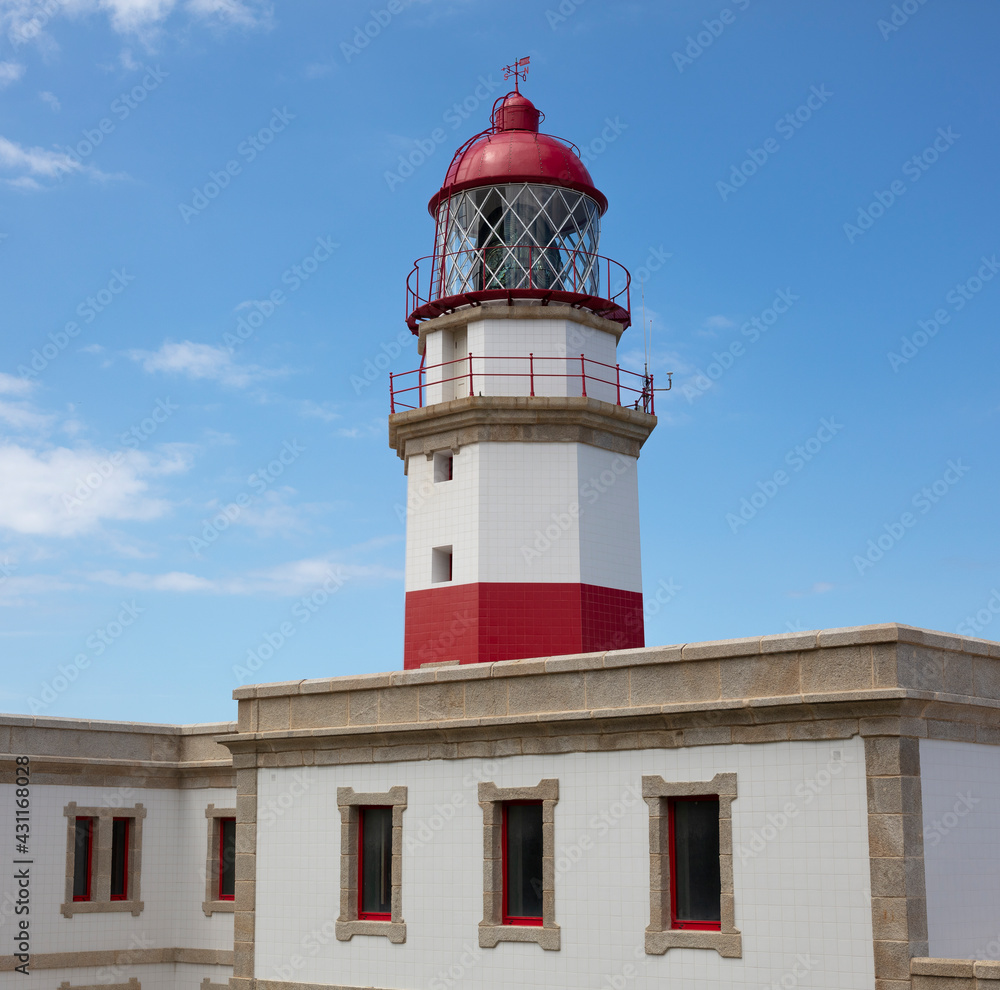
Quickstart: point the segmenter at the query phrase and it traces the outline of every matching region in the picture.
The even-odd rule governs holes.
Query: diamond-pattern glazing
[[[530,183],[477,187],[454,195],[439,206],[437,257],[432,298],[488,289],[553,289],[596,295],[598,285],[597,254],[600,232],[600,210],[596,202],[585,194],[558,186]]]

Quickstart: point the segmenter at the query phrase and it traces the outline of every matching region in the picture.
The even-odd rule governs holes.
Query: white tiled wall
[[[455,454],[453,481],[434,483],[433,463],[423,455],[411,456],[408,465],[408,495],[406,591],[433,587],[431,580],[431,552],[434,547],[453,546],[454,584],[478,582],[577,582],[641,592],[636,460],[578,443],[492,443],[470,444]]]
[[[431,383],[469,374],[467,354],[473,353],[472,384],[474,395],[530,395],[531,385],[529,355],[534,354],[534,394],[538,396],[578,396],[582,394],[581,353],[588,359],[586,392],[589,396],[610,402],[616,402],[615,375],[616,340],[615,335],[564,319],[544,320],[522,319],[498,320],[485,319],[469,322],[467,331],[461,331],[457,341],[452,330],[438,330],[427,333],[425,347],[426,382]],[[428,385],[425,402],[429,404],[469,394],[469,382],[466,377],[459,385]],[[434,366],[451,361],[459,362],[443,370]],[[604,367],[589,362],[600,362]]]
[[[166,947],[233,949],[233,914],[223,913],[207,918],[203,912],[208,821],[204,813],[209,802],[219,807],[235,807],[235,789],[186,790],[32,785],[31,790],[31,915],[31,936],[34,953]],[[77,914],[67,919],[59,912],[65,896],[67,819],[62,810],[72,800],[80,806],[129,807],[141,802],[147,809],[143,830],[140,893],[145,908],[138,918],[128,913]],[[0,955],[9,953],[7,933],[13,931],[12,901],[14,893],[9,863],[0,875],[0,940],[5,946]],[[0,835],[14,837],[13,785],[0,785]],[[20,976],[17,985],[29,990],[59,986],[53,970],[38,970],[27,980]],[[120,979],[105,975],[85,980],[80,970],[65,978],[74,983],[125,982],[130,975],[141,975],[131,970]],[[226,982],[220,968],[208,966],[196,977],[210,976],[214,982]],[[174,967],[146,967],[149,971],[172,973]],[[171,981],[151,984],[154,989],[175,987]],[[146,976],[140,977],[145,990]]]
[[[926,888],[930,955],[947,958],[1000,959],[1000,747],[938,740],[920,740],[920,752]]]
[[[874,983],[863,746],[859,739],[835,742],[800,742],[636,752],[581,754],[259,771],[256,977],[383,988],[582,988],[658,990],[663,987],[746,988],[785,986],[870,990]],[[669,780],[709,780],[718,772],[737,772],[739,795],[733,806],[736,921],[743,934],[743,959],[723,959],[711,950],[672,949],[663,956],[646,956],[642,949],[648,914],[648,810],[639,795],[642,774],[658,774]],[[501,786],[534,785],[547,776],[559,779],[560,799],[555,811],[557,856],[556,919],[562,930],[562,950],[550,953],[533,944],[502,943],[492,950],[478,948],[477,926],[482,917],[482,812],[477,803],[476,781],[489,779]],[[395,784],[408,786],[408,808],[404,814],[403,911],[408,940],[400,946],[370,935],[339,943],[332,934],[339,911],[340,817],[336,804],[336,786],[382,791]]]

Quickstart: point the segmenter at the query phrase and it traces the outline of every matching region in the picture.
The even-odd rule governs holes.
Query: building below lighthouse
[[[406,318],[420,338],[421,368],[393,377],[390,441],[408,472],[405,670],[238,687],[238,721],[189,726],[0,715],[0,827],[9,857],[0,876],[0,980],[26,990],[601,990],[824,988],[828,990],[1000,990],[1000,643],[889,624],[651,647],[643,645],[636,462],[655,421],[653,380],[619,367],[616,344],[630,323],[628,276],[598,254],[600,218],[607,204],[569,144],[539,133],[540,114],[517,89],[496,104],[491,127],[461,147],[432,206],[436,251],[411,274]]]
[[[404,667],[411,669],[432,662],[483,662],[643,646],[643,625],[637,468],[640,449],[655,425],[652,378],[620,367],[616,346],[631,322],[629,273],[599,252],[601,218],[608,205],[571,143],[539,131],[542,114],[516,89],[495,102],[490,128],[461,145],[428,208],[436,225],[434,254],[417,262],[408,282],[408,323],[419,339],[420,369],[391,376],[390,442],[406,466],[408,490]]]

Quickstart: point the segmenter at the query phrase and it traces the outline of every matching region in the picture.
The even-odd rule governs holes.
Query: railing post
[[[620,365],[616,363],[616,404],[621,406],[620,385]]]
[[[469,368],[469,395],[474,396],[473,379],[473,357],[472,352],[468,352]]]
[[[393,380],[394,376],[391,371],[389,376],[390,394],[390,410],[391,414],[395,414],[394,401],[394,395]]]
[[[653,382],[653,375],[650,373],[649,380],[650,404],[650,414],[655,415],[655,392]]]
[[[418,369],[418,408],[422,408],[423,389],[424,385],[422,380],[424,371],[423,361]]]
[[[533,365],[533,351],[529,355],[529,367],[530,389],[530,396],[534,397]]]
[[[582,397],[587,397],[586,382],[585,355],[581,353],[580,357],[581,361],[581,370],[582,392]]]

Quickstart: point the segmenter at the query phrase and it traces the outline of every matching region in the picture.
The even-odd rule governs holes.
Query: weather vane
[[[518,80],[527,78],[529,68],[530,56],[518,59],[514,64],[503,67],[505,81],[512,75],[515,77],[515,91],[519,93]]]

